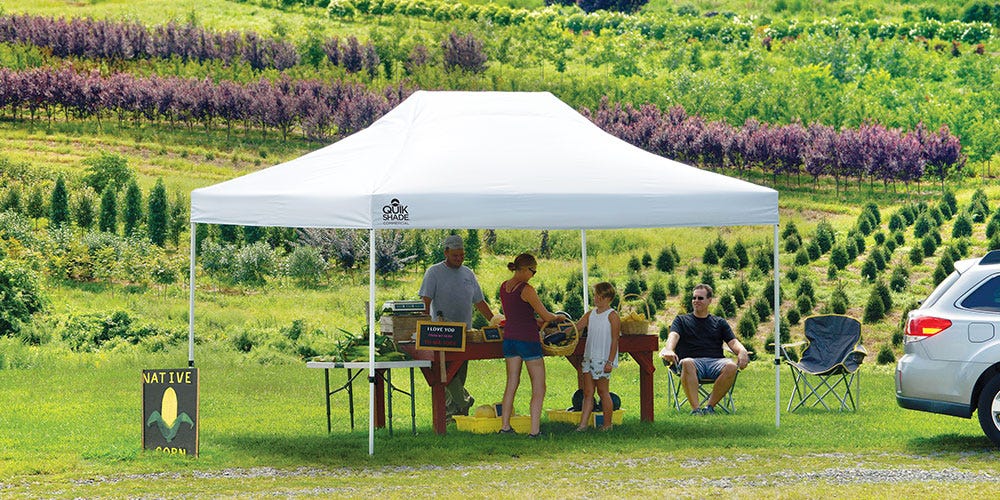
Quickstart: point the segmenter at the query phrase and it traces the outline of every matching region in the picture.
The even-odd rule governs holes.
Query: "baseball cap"
[[[464,249],[464,243],[461,237],[453,234],[448,236],[443,242],[443,246],[445,250],[452,249]]]

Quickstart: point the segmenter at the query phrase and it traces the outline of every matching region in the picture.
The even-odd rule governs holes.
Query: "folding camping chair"
[[[840,410],[856,410],[856,402],[859,398],[860,380],[858,370],[868,352],[861,343],[861,323],[856,319],[841,315],[819,315],[809,317],[803,322],[806,341],[781,345],[781,353],[792,374],[794,388],[788,404],[788,411],[795,411],[812,399],[812,408],[821,403],[824,408],[831,409],[823,399],[830,394],[840,402]],[[807,344],[798,362],[789,356],[788,348]]]
[[[683,390],[680,378],[680,367],[663,359],[664,365],[668,367],[667,371],[668,381],[668,404],[672,405],[677,411],[681,411],[685,404],[689,404],[685,395],[684,403],[680,400]],[[735,405],[733,399],[733,394],[738,380],[739,370],[737,370],[733,383],[726,395],[720,400],[716,408],[730,414],[735,413]],[[715,382],[715,378],[699,378],[698,384],[699,400],[698,408],[703,406],[708,399],[711,393],[711,387]],[[725,352],[729,353],[728,347]]]

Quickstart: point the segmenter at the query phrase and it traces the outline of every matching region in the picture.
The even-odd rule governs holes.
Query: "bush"
[[[668,249],[664,248],[660,253],[656,261],[656,266],[657,270],[666,273],[673,272],[676,264],[672,252]]]
[[[758,319],[753,311],[746,311],[737,323],[737,332],[741,339],[747,340],[753,338],[756,333],[758,325]]]
[[[923,261],[924,257],[922,246],[918,245],[914,245],[910,250],[908,254],[909,259],[912,265],[919,265]]]
[[[795,255],[794,263],[798,266],[802,266],[806,265],[810,262],[810,258],[808,252],[804,246],[798,249]]]
[[[723,314],[722,315],[727,318],[732,318],[736,316],[737,309],[735,301],[730,293],[727,293],[720,297],[717,305]]]
[[[733,298],[737,306],[741,307],[745,304],[746,300],[746,296],[743,287],[738,284],[733,288]]]
[[[873,292],[879,296],[883,302],[883,310],[884,314],[888,314],[892,310],[893,304],[889,287],[881,280],[879,280],[874,284]]]
[[[848,252],[843,244],[837,244],[832,250],[830,257],[830,264],[840,270],[845,269],[849,261]]]
[[[723,269],[737,270],[741,268],[740,259],[731,248],[723,257],[721,264]]]
[[[814,261],[818,259],[822,254],[820,246],[818,242],[814,238],[806,248],[810,261]]]
[[[820,254],[824,254],[830,250],[835,242],[835,233],[831,224],[828,221],[824,220],[817,224],[815,240],[819,246]]]
[[[798,251],[802,243],[801,239],[797,233],[783,239],[783,248],[786,253],[792,253]]]
[[[884,344],[881,348],[877,357],[877,363],[880,365],[884,365],[894,363],[896,359],[892,349],[888,344]]]
[[[797,298],[796,307],[799,313],[803,315],[808,315],[812,310],[814,306],[814,301],[810,297],[805,295],[802,295]]]
[[[905,220],[900,214],[895,213],[889,218],[888,227],[889,231],[898,231],[904,229],[906,225]]]
[[[798,325],[801,318],[800,314],[798,310],[793,308],[788,311],[786,315],[786,319],[791,326]]]
[[[716,252],[716,248],[714,244],[709,244],[705,249],[703,253],[702,260],[703,264],[708,265],[716,265],[719,261],[718,256]]]
[[[318,283],[322,278],[327,266],[318,248],[311,246],[296,246],[288,257],[287,268],[288,276],[296,280],[301,284],[313,286]]]
[[[884,303],[881,296],[873,289],[870,294],[864,310],[864,314],[863,319],[865,323],[874,323],[884,318],[885,312],[884,307]]]
[[[932,226],[931,220],[929,218],[926,214],[921,214],[914,225],[913,233],[916,238],[921,238],[925,236],[931,230]]]
[[[792,267],[785,274],[786,279],[791,282],[796,282],[798,279],[800,274],[798,268]]]
[[[860,272],[861,276],[870,282],[875,280],[878,275],[878,271],[877,267],[871,259],[867,259],[863,264]]]
[[[935,252],[938,245],[938,241],[934,238],[932,234],[928,234],[923,237],[920,242],[924,257],[932,256]]]
[[[441,44],[445,69],[458,69],[473,73],[483,73],[486,69],[487,56],[483,50],[483,43],[470,33],[463,35],[453,30]]]
[[[761,321],[763,321],[770,317],[773,309],[769,301],[763,298],[760,298],[754,302],[754,312],[757,318]]]
[[[84,182],[93,188],[95,192],[101,193],[110,185],[116,191],[126,186],[134,178],[135,173],[128,165],[128,161],[124,156],[114,153],[102,152],[97,156],[86,158],[82,163],[86,166]]]
[[[647,0],[580,0],[576,3],[581,9],[588,13],[601,10],[620,12],[628,14],[635,13],[649,1]]]
[[[967,215],[963,213],[958,216],[955,220],[952,231],[952,237],[954,238],[971,237],[973,233],[972,223]]]
[[[890,277],[889,286],[890,289],[896,292],[901,292],[907,288],[909,284],[909,270],[901,263],[893,269]]]
[[[18,333],[31,319],[32,315],[45,309],[46,300],[42,293],[37,276],[31,271],[17,265],[5,258],[0,257],[0,336],[12,336]]]
[[[639,258],[633,255],[630,258],[627,264],[627,269],[632,272],[638,273],[642,268]]]

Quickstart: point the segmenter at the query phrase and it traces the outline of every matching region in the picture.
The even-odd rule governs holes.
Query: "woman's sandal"
[[[541,432],[538,433],[532,434],[529,433],[527,436],[533,439],[540,438],[541,436]]]
[[[501,428],[498,432],[498,434],[516,434],[516,432],[513,428],[503,429]]]

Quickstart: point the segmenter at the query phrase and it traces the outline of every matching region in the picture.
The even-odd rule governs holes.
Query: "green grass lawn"
[[[201,389],[200,456],[194,459],[141,451],[141,369],[185,366],[186,350],[157,354],[100,353],[47,360],[42,367],[0,371],[0,392],[6,405],[0,415],[0,491],[5,498],[27,496],[64,497],[209,495],[214,496],[275,495],[364,497],[376,494],[400,497],[435,491],[446,497],[494,495],[496,488],[517,488],[539,497],[597,496],[590,487],[610,488],[616,496],[676,494],[687,497],[767,494],[774,485],[791,497],[862,495],[882,497],[894,493],[925,494],[934,489],[933,473],[942,470],[968,474],[974,479],[949,488],[948,496],[998,487],[994,484],[975,484],[995,469],[996,452],[974,421],[903,410],[895,405],[891,368],[866,364],[862,369],[860,405],[856,413],[808,409],[789,414],[784,411],[790,387],[787,371],[782,371],[781,425],[775,426],[774,369],[768,360],[755,361],[741,376],[736,394],[737,414],[699,418],[667,408],[665,371],[655,373],[656,420],[650,424],[638,421],[638,366],[632,361],[623,362],[610,385],[622,397],[625,421],[611,432],[576,433],[569,424],[543,422],[544,439],[534,442],[522,436],[477,435],[456,431],[452,424],[446,437],[432,432],[429,389],[420,374],[416,375],[417,435],[410,435],[408,405],[402,397],[396,399],[393,437],[385,429],[376,431],[373,457],[368,455],[366,383],[356,384],[357,428],[349,430],[346,394],[334,396],[334,432],[326,433],[322,371],[307,369],[303,363],[262,365],[224,349],[198,348]],[[812,490],[806,475],[854,468],[875,471],[913,469],[917,476],[901,484],[871,481],[833,488],[835,479],[820,480],[821,490]],[[503,390],[503,361],[486,360],[470,363],[469,388],[480,404],[499,401]],[[567,408],[576,384],[570,363],[548,358],[546,408]],[[527,375],[514,408],[520,413],[527,413]],[[397,371],[394,382],[406,383],[405,372]],[[334,370],[334,382],[345,375]]]

